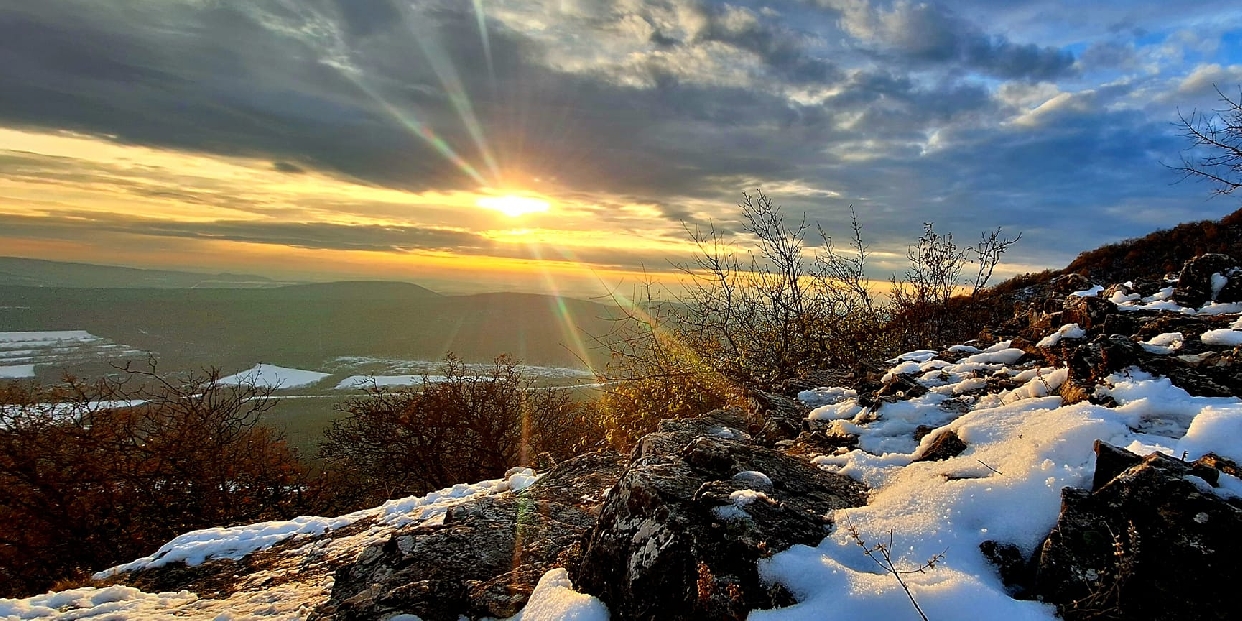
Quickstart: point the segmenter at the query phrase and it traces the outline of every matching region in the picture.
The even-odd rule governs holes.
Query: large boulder
[[[1213,492],[1206,479],[1230,476],[1216,470],[1224,460],[1204,460],[1190,464],[1157,452],[1144,458],[1119,448],[1097,442],[1097,471],[1092,490],[1066,488],[1062,496],[1062,509],[1057,524],[1036,555],[1034,595],[1057,606],[1064,619],[1236,619],[1235,590],[1242,579],[1242,508]]]
[[[516,614],[525,604],[541,576],[550,569],[570,563],[576,546],[592,529],[605,493],[617,481],[626,459],[616,453],[593,453],[562,462],[523,492],[490,496],[450,509],[441,523],[400,530],[360,552],[356,561],[337,570],[330,600],[315,611],[316,618],[348,620],[382,619],[400,613],[414,614],[425,621],[457,621],[461,616],[503,618]]]
[[[1065,345],[1058,351],[1049,354],[1049,358],[1064,360],[1068,370],[1068,379],[1061,389],[1062,396],[1070,403],[1093,399],[1097,385],[1104,384],[1107,376],[1133,366],[1149,373],[1168,377],[1171,382],[1194,396],[1232,396],[1242,392],[1242,360],[1231,351],[1186,357],[1157,354],[1149,351],[1129,337],[1117,334],[1099,336],[1088,343]]]
[[[1210,253],[1201,255],[1187,262],[1182,269],[1173,297],[1174,301],[1183,306],[1197,308],[1209,301],[1220,301],[1225,302],[1242,301],[1242,282],[1232,282],[1242,280],[1242,267],[1235,258],[1222,254]]]
[[[865,503],[864,486],[848,478],[826,472],[808,462],[756,444],[742,430],[745,421],[739,415],[718,411],[695,420],[663,422],[659,431],[644,438],[634,451],[633,460],[609,495],[576,569],[572,571],[573,583],[581,590],[597,596],[608,605],[614,620],[730,620],[744,618],[748,610],[792,603],[791,597],[780,588],[762,583],[755,562],[797,544],[816,545],[830,531],[832,511]]]
[[[1106,299],[1094,296],[1071,296],[1065,299],[1060,320],[1064,324],[1074,323],[1086,330],[1103,326],[1109,316],[1118,312],[1115,304]]]

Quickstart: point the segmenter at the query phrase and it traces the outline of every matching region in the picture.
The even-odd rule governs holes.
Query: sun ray
[[[473,4],[475,12],[484,54],[487,65],[490,82],[494,87],[496,80],[494,64],[491,50],[490,41],[486,25],[485,10],[483,6],[483,0],[473,0]]]
[[[469,96],[451,59],[445,52],[443,46],[437,42],[433,32],[427,31],[417,26],[421,19],[411,14],[412,10],[409,6],[398,3],[402,10],[402,17],[413,38],[436,75],[463,125],[470,135],[494,180],[499,181],[501,177],[500,168],[487,142],[482,126],[479,122]]]

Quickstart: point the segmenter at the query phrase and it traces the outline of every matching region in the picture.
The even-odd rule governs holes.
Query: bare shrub
[[[58,579],[81,574],[150,553],[173,536],[198,528],[294,516],[305,507],[303,470],[278,431],[259,425],[260,416],[274,404],[269,390],[246,385],[222,386],[217,371],[179,379],[156,374],[154,367],[144,370],[127,369],[122,378],[87,382],[71,378],[56,387],[13,383],[0,388],[0,586],[1,595],[29,594],[51,586]]]
[[[978,243],[972,247],[961,247],[954,242],[952,233],[938,234],[931,223],[924,223],[924,231],[915,245],[908,248],[909,267],[901,279],[891,277],[893,313],[887,328],[902,349],[941,346],[949,342],[973,338],[991,318],[990,308],[979,304],[980,297],[1005,252],[1021,238],[1021,234],[1011,239],[1001,237],[1002,229],[983,232]],[[976,266],[975,273],[968,278],[964,273],[967,264]]]
[[[903,348],[912,349],[970,332],[977,333],[984,318],[1009,310],[986,304],[976,309],[960,292],[979,298],[1005,251],[1021,237],[1003,238],[1000,229],[983,233],[976,246],[958,247],[950,234],[942,236],[928,223],[917,244],[909,248],[910,267],[902,278],[892,277],[893,293],[887,297],[875,291],[867,274],[868,251],[857,216],[852,212],[847,242],[840,247],[823,228],[817,227],[823,245],[808,246],[806,219],[790,222],[768,196],[758,191],[744,195],[739,205],[744,232],[754,245],[739,247],[714,227],[686,229],[697,250],[693,261],[682,266],[684,294],[645,283],[631,299],[611,296],[622,310],[611,332],[596,339],[610,354],[610,364],[599,376],[605,387],[604,418],[616,445],[623,448],[662,419],[694,416],[723,405],[745,405],[749,391],[784,391],[824,369],[849,369],[889,357]],[[969,281],[963,276],[965,265],[976,265]]]
[[[469,373],[463,361],[449,354],[436,381],[425,377],[421,386],[392,391],[373,385],[366,396],[350,400],[339,408],[345,413],[327,430],[319,451],[339,491],[359,507],[392,498],[429,492],[461,482],[497,478],[511,467],[531,464],[538,453],[547,453],[560,460],[595,444],[602,435],[586,408],[573,400],[566,389],[537,388],[521,373],[514,359],[500,355],[482,376]]]

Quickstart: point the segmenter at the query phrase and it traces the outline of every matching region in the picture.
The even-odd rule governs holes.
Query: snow
[[[1210,345],[1219,346],[1234,347],[1242,345],[1242,330],[1230,329],[1219,329],[1208,331],[1202,334],[1200,338],[1203,343]]]
[[[46,594],[20,600],[0,599],[0,619],[12,620],[43,619],[78,619],[98,617],[102,619],[123,619],[158,618],[159,612],[192,603],[198,599],[196,595],[187,591],[153,594],[143,592],[135,588],[117,585],[100,589],[91,587]],[[155,616],[147,615],[155,612]]]
[[[352,375],[343,379],[335,386],[335,390],[356,390],[374,387],[411,386],[421,384],[422,376],[409,374],[407,375]],[[428,381],[435,381],[434,377],[428,376]]]
[[[101,579],[123,572],[161,566],[174,562],[184,562],[192,567],[211,559],[239,559],[250,553],[268,548],[287,539],[302,535],[316,535],[352,524],[364,518],[374,519],[378,525],[393,528],[442,520],[447,510],[465,499],[508,491],[522,491],[539,478],[529,468],[514,468],[509,471],[504,479],[490,480],[474,484],[460,484],[419,497],[410,497],[388,501],[377,507],[334,518],[305,516],[286,521],[272,521],[226,528],[208,528],[184,534],[165,544],[152,555],[96,573],[94,578]]]
[[[70,330],[68,331],[16,332],[0,332],[0,345],[6,348],[17,347],[27,348],[45,346],[50,343],[69,342],[86,342],[100,339],[84,330]]]
[[[355,521],[348,516],[329,518],[303,516],[287,521],[273,521],[227,528],[208,528],[184,534],[165,544],[155,554],[103,571],[96,576],[102,578],[116,573],[161,566],[175,562],[183,562],[191,566],[199,565],[209,559],[239,559],[252,552],[267,548],[288,538],[299,535],[315,535],[350,524]]]
[[[1055,332],[1045,337],[1038,342],[1036,346],[1042,348],[1047,348],[1054,347],[1059,343],[1062,338],[1078,339],[1086,337],[1086,331],[1081,328],[1077,323],[1072,323],[1064,325]]]
[[[252,384],[261,388],[275,388],[282,389],[306,387],[320,382],[331,374],[312,371],[289,368],[266,364],[259,364],[249,369],[220,379],[219,384],[230,385]]]
[[[1176,350],[1181,348],[1185,340],[1183,333],[1179,332],[1173,332],[1169,333],[1162,333],[1141,344],[1146,351],[1157,354],[1164,355],[1171,354]]]
[[[1104,286],[1096,285],[1087,290],[1077,291],[1070,294],[1071,296],[1080,297],[1098,297],[1104,290]]]
[[[35,375],[33,363],[24,365],[0,365],[0,379],[16,379],[31,378]]]
[[[1084,402],[1066,406],[1056,391],[1069,375],[1065,368],[1040,367],[1031,361],[1015,369],[1005,342],[955,364],[941,364],[935,373],[941,384],[922,397],[886,404],[870,412],[856,406],[857,395],[817,389],[806,396],[832,394],[835,400],[814,410],[810,418],[829,419],[834,428],[860,435],[860,449],[814,458],[823,468],[861,480],[872,489],[868,506],[836,511],[834,531],[817,546],[796,546],[761,562],[761,576],[789,587],[799,603],[789,608],[752,612],[750,619],[760,621],[843,619],[918,619],[909,600],[894,578],[868,558],[849,531],[852,526],[868,546],[891,539],[898,569],[916,569],[939,553],[946,556],[931,571],[902,575],[929,618],[1055,619],[1055,608],[1037,602],[1013,600],[977,546],[987,539],[1016,545],[1029,557],[1056,522],[1062,488],[1089,486],[1094,470],[1093,442],[1098,439],[1144,454],[1159,451],[1193,460],[1209,451],[1234,460],[1242,459],[1242,401],[1234,397],[1193,397],[1167,380],[1134,369],[1112,375],[1097,391],[1118,401],[1113,409]],[[1025,384],[1012,390],[976,397],[963,396],[972,409],[961,416],[940,407],[949,394],[967,394],[981,386],[982,374],[1007,375]],[[912,462],[945,428],[955,431],[968,445],[962,455],[940,462]],[[1152,338],[1147,345],[1174,349],[1184,340],[1181,334],[1169,333]],[[1224,475],[1216,494],[1242,496],[1242,482]],[[912,439],[913,429],[922,423],[937,428],[917,443]],[[745,507],[736,500],[721,510],[736,514]],[[1073,332],[1066,327],[1056,333],[1063,336]]]
[[[604,604],[597,598],[574,591],[565,568],[555,568],[542,575],[525,608],[509,621],[608,621],[609,614]]]
[[[1211,277],[1211,300],[1216,300],[1222,289],[1226,286],[1229,281],[1229,277],[1219,273],[1214,273]]]
[[[739,472],[733,476],[733,480],[753,487],[772,488],[772,481],[765,473],[757,471],[748,471]]]

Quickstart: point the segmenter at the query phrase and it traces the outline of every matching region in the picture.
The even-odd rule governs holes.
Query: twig
[[[889,574],[893,576],[902,588],[923,621],[929,620],[901,575],[924,572],[935,567],[938,563],[944,559],[945,551],[933,556],[921,566],[915,569],[902,570],[897,568],[894,563],[891,554],[893,547],[893,532],[890,528],[888,543],[877,543],[869,546],[854,526],[850,524],[848,531],[857,545],[863,549],[864,553]]]

